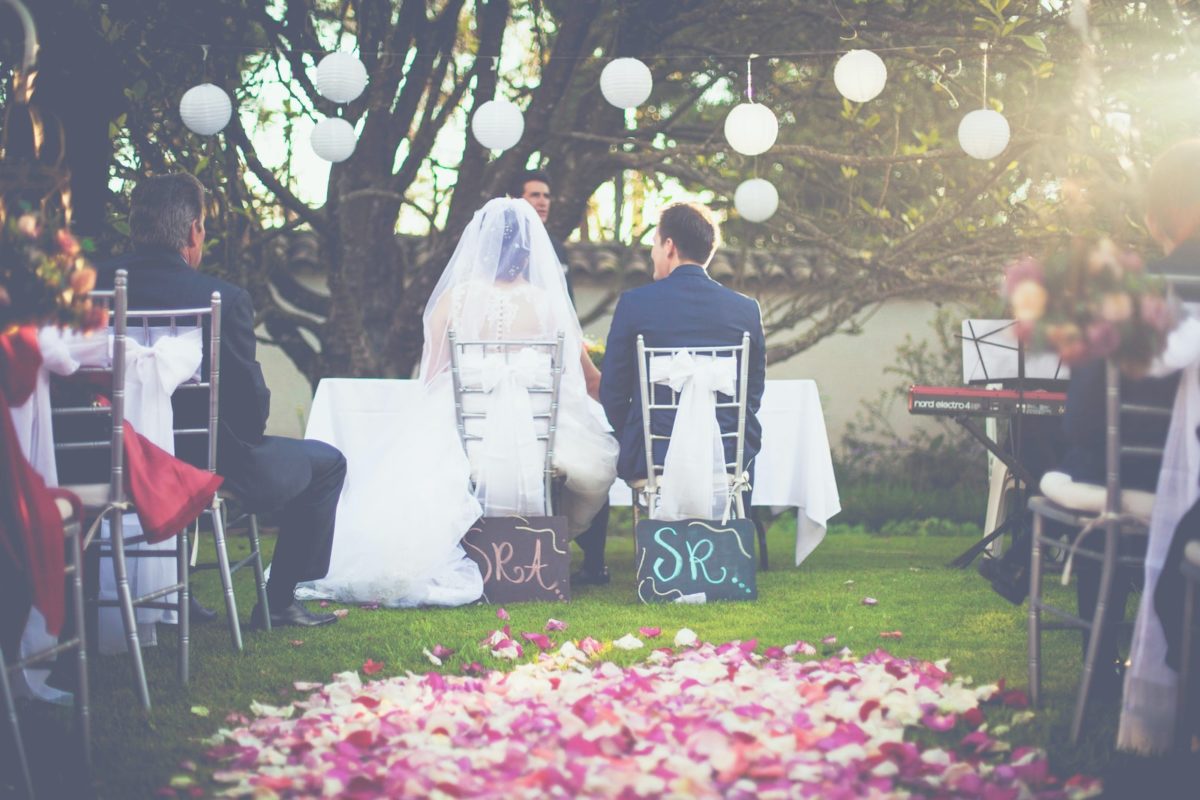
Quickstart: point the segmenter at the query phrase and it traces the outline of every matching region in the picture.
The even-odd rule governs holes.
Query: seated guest
[[[132,252],[98,266],[98,286],[111,289],[117,269],[128,271],[128,305],[131,310],[208,307],[212,292],[220,292],[222,300],[218,444],[218,471],[250,511],[277,513],[279,532],[267,588],[271,625],[315,626],[335,622],[336,616],[311,612],[293,598],[297,583],[325,576],[329,564],[336,508],[347,466],[341,453],[326,443],[264,435],[270,395],[256,357],[253,308],[247,291],[199,271],[205,239],[205,189],[193,175],[179,173],[142,179],[132,192],[129,222]],[[263,609],[256,605],[251,616],[251,625],[264,626]],[[206,370],[209,344],[207,332],[204,338]]]
[[[765,340],[758,302],[721,285],[708,275],[706,268],[718,244],[719,231],[708,210],[700,205],[677,203],[661,213],[651,252],[654,282],[625,292],[618,301],[608,336],[599,397],[620,445],[617,475],[628,482],[647,478],[637,357],[637,336],[643,335],[646,347],[740,346],[745,332],[750,334],[747,405],[743,464],[751,465],[761,446],[761,425],[757,418],[765,383]],[[582,537],[578,540],[585,553],[584,570],[603,570],[603,542],[585,542]],[[719,424],[725,433],[737,430],[737,409],[718,409]],[[666,413],[654,416],[654,433],[665,434],[674,422]],[[734,439],[724,439],[726,462],[734,462]],[[667,443],[662,441],[663,452],[655,452],[655,463],[662,463]]]

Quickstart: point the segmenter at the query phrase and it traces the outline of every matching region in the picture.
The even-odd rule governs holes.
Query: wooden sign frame
[[[534,601],[566,602],[570,600],[570,551],[566,518],[562,516],[546,517],[482,517],[469,530],[461,542],[467,554],[479,567],[484,579],[483,602],[497,604]]]
[[[703,593],[706,600],[757,600],[755,544],[756,529],[752,519],[730,520],[723,525],[719,520],[692,519],[675,521],[644,519],[639,522],[635,531],[638,597],[645,603],[673,601],[685,596]]]

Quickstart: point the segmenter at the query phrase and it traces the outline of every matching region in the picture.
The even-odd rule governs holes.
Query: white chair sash
[[[539,442],[530,388],[549,388],[551,379],[550,355],[526,347],[515,354],[489,353],[480,357],[463,359],[463,386],[478,386],[487,396],[477,463],[472,465],[476,476],[475,494],[487,516],[538,514],[545,508],[544,468],[545,446]]]
[[[38,339],[43,362],[38,375],[34,393],[23,405],[11,409],[11,415],[22,452],[48,486],[58,486],[57,467],[54,448],[50,387],[50,374],[71,375],[82,366],[104,366],[108,356],[107,342],[103,335],[88,335],[65,331],[49,325],[39,330]]]
[[[145,346],[130,338],[126,338],[126,395],[125,416],[143,436],[170,454],[174,455],[173,411],[171,397],[176,388],[197,373],[202,361],[202,335],[200,329],[194,328],[173,336],[163,336],[150,346]]]
[[[720,427],[716,416],[716,393],[732,395],[736,392],[736,359],[730,357],[694,356],[685,349],[671,355],[650,358],[649,376],[651,383],[664,384],[680,394],[678,408],[664,463],[664,472],[659,484],[659,508],[655,518],[669,520],[692,518],[715,519],[724,516],[729,489]]]

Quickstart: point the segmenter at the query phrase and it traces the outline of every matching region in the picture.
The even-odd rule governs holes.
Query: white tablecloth
[[[754,505],[795,507],[797,511],[796,565],[802,562],[824,538],[827,521],[841,510],[824,419],[817,387],[813,380],[768,380],[759,416],[763,429],[763,447],[756,460],[752,501]],[[387,429],[407,418],[419,384],[413,380],[323,379],[316,390],[306,429],[305,437],[324,441],[346,452],[369,450],[378,442],[388,440]],[[632,493],[618,480],[609,495],[613,505],[629,505]],[[347,482],[355,480],[355,466],[351,458],[348,464]]]
[[[817,386],[814,380],[767,380],[758,418],[762,426],[762,449],[756,458],[752,502],[753,506],[792,507],[797,509],[797,533],[794,562],[798,565],[823,541],[828,520],[841,510],[827,433]],[[627,486],[618,480],[609,494],[612,505],[630,505],[632,495]]]

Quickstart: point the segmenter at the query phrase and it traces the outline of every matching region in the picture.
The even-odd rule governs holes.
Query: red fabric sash
[[[51,493],[21,451],[9,409],[24,403],[32,395],[42,360],[35,327],[24,327],[8,333],[0,333],[0,549],[0,557],[11,559],[19,570],[28,574],[35,605],[45,617],[47,629],[51,634],[59,634],[65,615],[64,568],[64,535],[62,518]]]
[[[151,543],[160,542],[176,534],[198,517],[210,503],[223,480],[221,476],[195,467],[171,455],[135,431],[130,422],[125,421],[124,450],[126,462],[125,487],[129,497],[136,509],[143,532]]]

